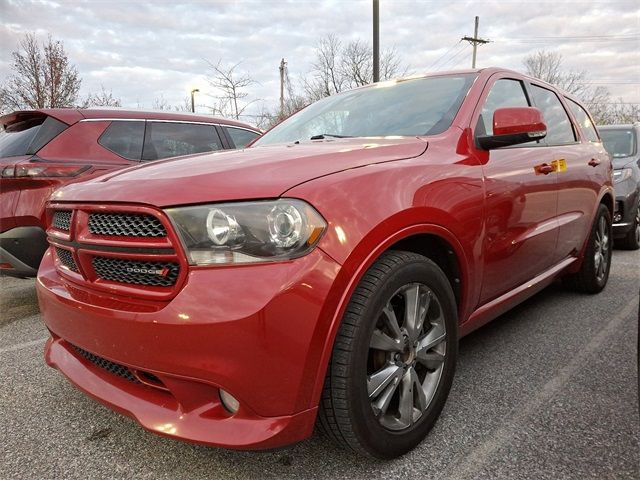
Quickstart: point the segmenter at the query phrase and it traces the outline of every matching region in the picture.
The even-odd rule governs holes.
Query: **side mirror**
[[[493,117],[493,135],[478,136],[478,142],[481,148],[487,150],[529,142],[530,141],[542,139],[546,136],[546,125],[543,120],[542,114],[539,109],[532,107],[515,107],[511,108],[500,108],[495,111]]]

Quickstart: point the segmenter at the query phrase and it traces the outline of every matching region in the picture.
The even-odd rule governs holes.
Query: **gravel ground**
[[[289,448],[270,452],[235,452],[183,443],[146,433],[133,421],[108,410],[77,391],[60,374],[44,365],[41,352],[47,332],[40,320],[33,280],[0,279],[0,456],[1,478],[148,478],[159,479],[200,478],[321,478],[522,479],[640,479],[640,466],[637,358],[638,301],[640,289],[640,253],[616,250],[608,288],[596,297],[567,292],[558,283],[461,341],[457,375],[445,411],[430,435],[416,450],[392,462],[371,461],[340,451],[320,435]]]

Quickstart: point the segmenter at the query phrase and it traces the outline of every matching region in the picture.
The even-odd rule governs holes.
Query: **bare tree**
[[[312,69],[308,77],[304,82],[304,88],[306,96],[313,101],[342,91],[344,87],[343,82],[343,78],[339,69],[341,50],[342,52],[342,44],[338,38],[332,34],[320,39],[316,48],[315,60],[312,64]]]
[[[589,83],[587,73],[583,71],[564,70],[563,59],[560,53],[541,50],[527,56],[523,62],[526,73],[556,86],[582,100],[589,110],[596,123],[601,124],[615,123],[620,118],[633,115],[633,109],[619,109],[612,100],[609,90],[602,86],[595,87]],[[622,100],[617,104],[623,104]]]
[[[359,40],[354,40],[344,45],[335,35],[330,34],[319,41],[316,50],[316,54],[311,71],[303,82],[303,90],[307,99],[313,101],[345,90],[372,83],[373,79],[372,48],[369,43]],[[406,74],[407,68],[403,66],[396,49],[392,48],[384,51],[381,56],[381,80],[388,80]]]
[[[224,116],[240,119],[247,107],[258,100],[246,101],[249,94],[245,89],[257,83],[248,73],[238,73],[238,69],[240,62],[230,66],[224,66],[220,60],[216,64],[206,61],[213,71],[212,76],[208,81],[220,94],[214,96],[218,103],[213,107],[213,114],[219,113]]]
[[[112,90],[107,91],[103,85],[101,85],[101,91],[93,94],[89,94],[85,100],[82,105],[83,108],[96,107],[121,107],[121,99],[117,97],[114,97]]]
[[[591,106],[590,110],[595,120],[598,125],[617,124],[626,124],[640,121],[640,105],[631,103],[626,103],[623,98],[618,98],[616,101],[603,104],[597,103]]]
[[[160,97],[155,97],[152,103],[152,109],[155,110],[161,110],[163,111],[172,110],[172,105],[164,97],[161,93]]]
[[[0,89],[0,102],[5,110],[14,110],[28,108],[51,108],[72,106],[76,104],[81,82],[77,68],[70,64],[62,42],[53,40],[51,36],[40,46],[34,33],[28,33],[20,41],[17,50],[12,53],[13,61],[11,74]]]
[[[174,106],[174,110],[178,112],[191,112],[191,103],[190,96],[186,95],[180,104]]]

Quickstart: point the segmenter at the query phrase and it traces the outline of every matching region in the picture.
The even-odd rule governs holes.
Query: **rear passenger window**
[[[228,127],[222,127],[225,128],[232,140],[236,148],[243,148],[252,141],[260,135],[256,133],[248,130],[238,128]]]
[[[68,128],[68,125],[54,118],[49,116],[42,124],[34,139],[29,146],[26,153],[29,154],[34,154],[43,147],[65,130]]]
[[[496,109],[508,107],[525,107],[530,106],[523,87],[522,82],[510,79],[499,79],[491,88],[481,112],[476,129],[476,136],[493,135],[493,115]]]
[[[109,150],[126,159],[138,161],[141,159],[145,127],[144,121],[112,121],[111,123],[99,138],[98,143]]]
[[[567,99],[569,107],[581,128],[587,139],[591,142],[600,142],[596,129],[587,113],[580,105],[569,99]]]
[[[68,127],[68,125],[52,117],[35,112],[28,112],[26,113],[19,113],[9,116],[9,120],[5,119],[7,124],[0,126],[0,158],[5,157],[28,155],[34,154]]]
[[[546,145],[558,145],[575,143],[576,139],[572,124],[564,108],[556,94],[550,90],[535,85],[531,85],[531,89],[534,105],[542,111],[544,121],[547,127],[547,133],[545,139],[543,140]]]
[[[145,136],[143,160],[151,160],[162,159],[177,156],[215,151],[222,148],[219,137],[214,126],[200,124],[148,121]]]

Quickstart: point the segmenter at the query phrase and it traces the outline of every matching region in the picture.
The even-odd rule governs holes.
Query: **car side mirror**
[[[487,150],[524,143],[535,140],[541,139],[545,137],[547,128],[540,110],[534,107],[512,107],[496,109],[493,116],[493,135],[484,135],[477,138],[480,147]]]

